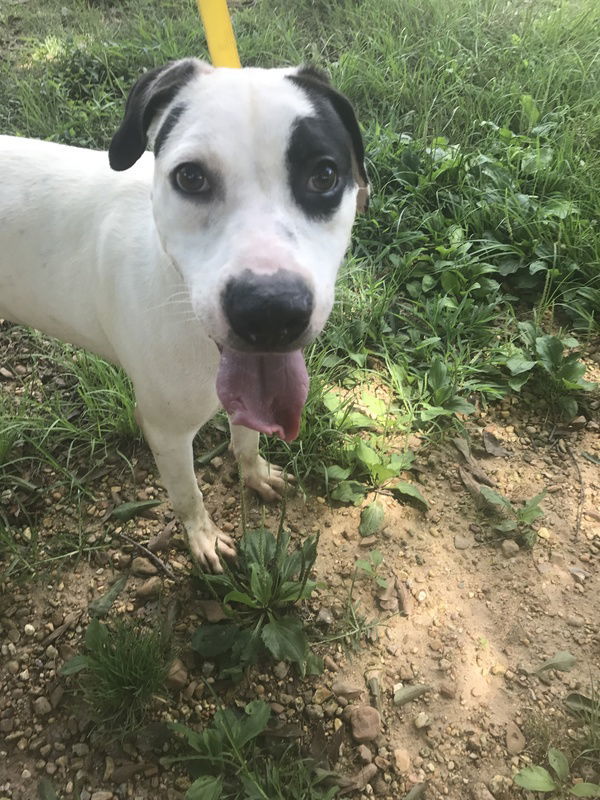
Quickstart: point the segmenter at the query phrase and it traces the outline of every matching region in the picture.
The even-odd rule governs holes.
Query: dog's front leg
[[[260,456],[258,448],[259,438],[259,433],[243,426],[235,425],[230,422],[231,440],[231,446],[239,466],[244,484],[259,493],[263,500],[270,502],[281,498],[287,484],[294,481],[293,477],[287,473],[280,467],[270,463]]]
[[[177,432],[152,425],[138,412],[138,420],[151,448],[159,470],[162,482],[167,490],[174,509],[185,526],[192,555],[202,566],[216,572],[222,571],[218,553],[228,557],[235,556],[235,548],[232,538],[217,528],[210,518],[205,508],[194,470],[192,444],[195,432]]]

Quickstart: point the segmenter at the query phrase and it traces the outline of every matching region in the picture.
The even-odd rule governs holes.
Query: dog
[[[232,447],[245,483],[269,502],[280,496],[287,478],[279,467],[268,464],[258,453],[259,431],[291,440],[297,436],[309,382],[301,350],[321,332],[332,307],[337,273],[349,243],[355,213],[367,203],[368,187],[363,141],[353,108],[321,72],[309,67],[282,69],[218,69],[191,57],[150,70],[141,76],[128,95],[123,118],[107,153],[17,137],[0,136],[0,316],[88,350],[124,368],[135,390],[137,417],[177,515],[184,524],[193,558],[204,568],[220,572],[220,556],[235,556],[234,541],[210,520],[194,472],[192,440],[222,404],[229,416]]]

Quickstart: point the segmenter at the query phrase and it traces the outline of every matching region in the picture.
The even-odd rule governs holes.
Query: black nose
[[[222,294],[223,309],[232,329],[238,337],[258,350],[277,351],[290,345],[305,331],[309,323],[313,307],[313,297],[311,291],[303,279],[296,274],[282,269],[271,275],[258,275],[249,270],[245,270],[237,277],[228,282]]]

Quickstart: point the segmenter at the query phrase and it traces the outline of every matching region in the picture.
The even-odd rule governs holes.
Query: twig
[[[120,531],[119,536],[126,541],[140,550],[159,568],[164,571],[166,575],[176,581],[176,576],[169,566],[162,561],[159,557],[145,546],[133,539],[125,533],[121,532]]]
[[[585,497],[585,488],[580,468],[576,458],[571,447],[567,443],[566,449],[574,463],[578,476],[580,489],[576,520],[575,538],[580,538],[581,522]]]

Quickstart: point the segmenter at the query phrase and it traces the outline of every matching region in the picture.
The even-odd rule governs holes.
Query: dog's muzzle
[[[246,268],[238,277],[229,280],[222,293],[222,307],[226,318],[233,332],[243,344],[258,352],[285,352],[296,344],[309,325],[313,309],[313,293],[302,277],[288,270],[280,269],[270,274],[258,274]]]

